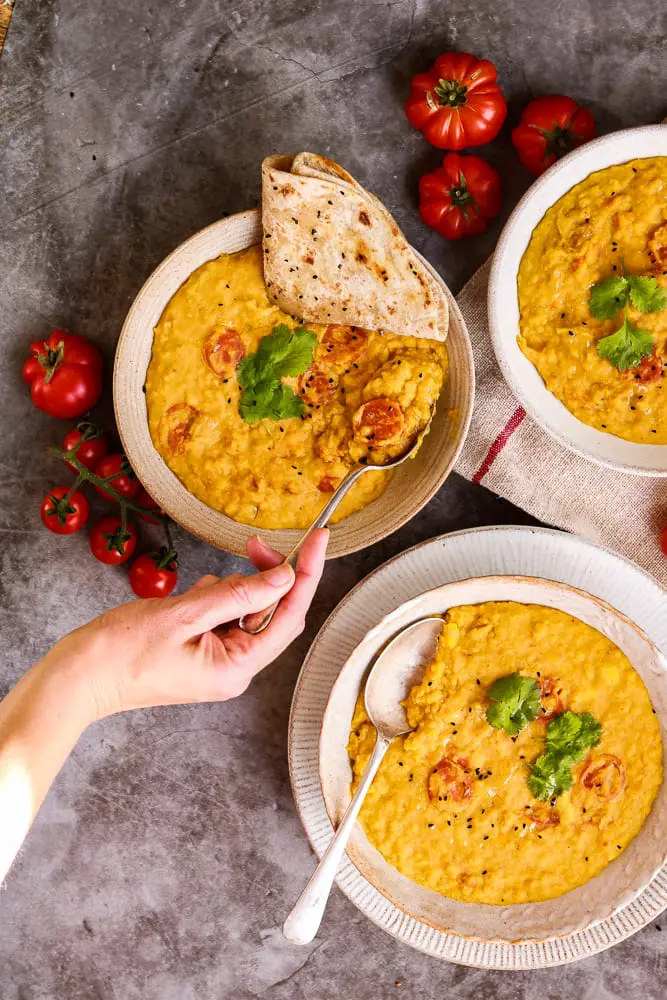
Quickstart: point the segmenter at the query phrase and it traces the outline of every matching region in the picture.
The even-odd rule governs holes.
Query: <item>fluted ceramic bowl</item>
[[[258,529],[235,521],[210,507],[190,493],[170,469],[154,447],[149,430],[144,385],[151,356],[154,329],[169,300],[194,270],[223,253],[237,252],[261,241],[260,211],[253,210],[222,219],[188,239],[160,264],[139,292],[124,323],[116,353],[114,372],[114,405],[119,432],[126,455],[147,491],[176,522],[208,543],[244,556],[246,540]],[[406,523],[429,501],[450,473],[465,439],[472,414],[474,391],[474,366],[466,326],[451,293],[437,273],[424,261],[448,297],[450,318],[447,345],[449,357],[449,378],[438,402],[430,430],[416,457],[397,468],[383,494],[361,511],[332,526],[328,557],[338,557],[376,543]],[[270,544],[281,551],[291,550],[303,531],[282,529],[260,531]]]

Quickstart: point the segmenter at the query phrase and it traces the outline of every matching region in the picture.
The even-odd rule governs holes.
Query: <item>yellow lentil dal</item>
[[[608,277],[622,273],[653,276],[667,290],[667,156],[637,160],[598,171],[574,187],[549,209],[534,231],[519,268],[520,348],[536,367],[547,387],[579,420],[602,431],[637,443],[667,444],[667,364],[667,310],[645,315],[630,307],[629,320],[653,335],[655,350],[642,364],[623,373],[597,354],[596,341],[615,332],[623,318],[597,321],[589,313],[590,287]]]
[[[359,818],[370,841],[391,865],[416,882],[457,900],[501,905],[546,900],[583,884],[619,855],[640,830],[662,781],[662,750],[659,726],[645,686],[625,655],[598,631],[557,609],[507,602],[490,602],[449,610],[435,659],[406,701],[407,717],[415,732],[394,741],[373,783]],[[485,716],[488,701],[485,692],[494,681],[515,672],[535,677],[542,689],[543,712],[549,717],[566,710],[592,713],[602,726],[601,741],[574,770],[574,786],[556,799],[541,803],[531,795],[527,783],[530,764],[543,752],[546,724],[537,718],[514,737],[491,727]],[[359,697],[348,746],[356,785],[373,749],[375,734]]]
[[[295,328],[299,323],[269,302],[263,278],[260,245],[238,253],[222,256],[199,267],[169,301],[155,329],[152,356],[145,383],[150,432],[156,449],[189,491],[210,506],[241,522],[263,528],[300,528],[310,524],[344,475],[359,460],[382,464],[405,450],[426,424],[447,372],[447,354],[444,344],[412,337],[383,334],[351,327],[326,327],[307,324],[319,337],[312,368],[298,379],[284,379],[305,400],[306,417],[245,423],[239,413],[240,388],[235,370],[241,358],[257,350],[260,340],[281,323]],[[369,472],[349,491],[332,520],[337,521],[366,506],[383,492],[391,473]]]

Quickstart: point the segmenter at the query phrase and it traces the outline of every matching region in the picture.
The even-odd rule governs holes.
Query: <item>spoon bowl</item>
[[[411,731],[403,704],[412,686],[420,681],[425,670],[435,655],[444,620],[441,616],[431,615],[410,623],[393,636],[375,658],[366,681],[364,697],[367,714],[377,733],[375,746],[355,793],[337,830],[314,873],[286,920],[282,930],[285,938],[295,944],[306,944],[313,940],[319,928],[340,861],[368,790],[389,747],[395,738]]]

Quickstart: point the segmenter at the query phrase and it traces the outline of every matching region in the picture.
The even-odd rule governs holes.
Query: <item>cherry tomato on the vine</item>
[[[63,449],[67,451],[75,451],[76,459],[86,468],[91,471],[95,470],[97,466],[108,454],[108,443],[102,431],[93,424],[86,422],[81,422],[66,435],[63,442]],[[75,471],[77,471],[74,465],[68,462],[67,465]]]
[[[136,530],[132,524],[128,522],[124,529],[120,516],[108,516],[103,518],[93,526],[90,536],[90,548],[93,555],[98,561],[108,565],[118,565],[127,561],[133,554],[136,548],[137,538]]]
[[[134,562],[130,570],[130,583],[133,591],[139,598],[159,598],[169,596],[175,588],[178,579],[176,553],[163,547],[159,552],[142,554]]]
[[[158,513],[163,513],[155,500],[150,495],[142,485],[135,497],[135,502],[141,506]],[[148,514],[139,514],[140,519],[149,524],[159,524],[160,522],[157,518],[152,517]]]
[[[30,344],[31,357],[24,363],[22,374],[25,381],[30,385],[32,401],[36,407],[54,417],[68,419],[76,418],[86,412],[97,402],[102,390],[102,358],[96,347],[82,336],[70,334],[57,328],[44,340]]]
[[[42,501],[40,513],[42,521],[49,531],[59,535],[68,535],[76,533],[86,524],[89,514],[89,504],[83,493],[78,490],[71,491],[71,487],[65,486],[60,486],[53,489]]]
[[[94,470],[96,476],[103,479],[110,479],[110,485],[122,496],[127,499],[133,499],[139,491],[141,486],[126,457],[121,452],[105,456]],[[114,500],[116,499],[100,486],[96,486],[98,493],[107,500]]]

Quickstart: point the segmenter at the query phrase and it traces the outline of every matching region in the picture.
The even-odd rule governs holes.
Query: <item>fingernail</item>
[[[283,563],[264,572],[265,579],[272,585],[276,587],[281,587],[292,581],[294,577],[294,572],[292,568],[289,564]]]
[[[271,553],[274,551],[262,537],[258,534],[253,536],[253,540],[267,553]]]

